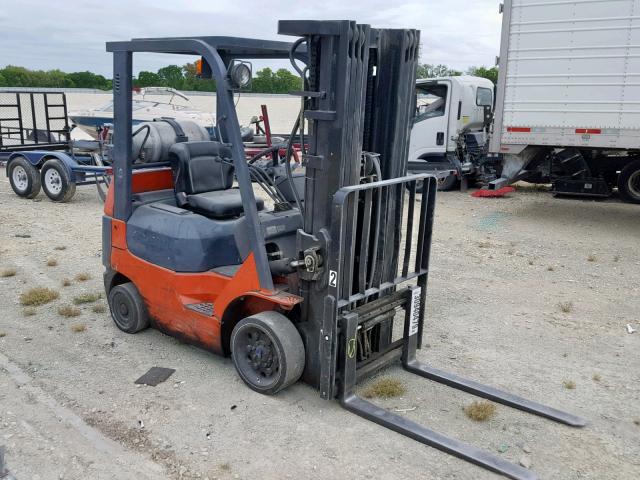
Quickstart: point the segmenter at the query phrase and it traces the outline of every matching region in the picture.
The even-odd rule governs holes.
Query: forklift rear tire
[[[39,171],[25,157],[17,157],[10,161],[7,171],[11,187],[16,194],[21,197],[31,199],[35,198],[41,190],[41,184]]]
[[[76,185],[71,179],[65,166],[59,159],[50,159],[45,162],[40,171],[41,177],[41,182],[44,192],[52,201],[64,203],[69,201],[74,196],[76,189]]]
[[[636,160],[625,167],[618,176],[618,187],[619,195],[627,202],[640,204],[640,160]]]
[[[109,293],[108,298],[108,302],[112,318],[119,329],[127,333],[133,334],[147,328],[150,324],[147,309],[145,304],[137,289],[133,283],[129,282],[115,286]]]
[[[305,354],[303,342],[298,331],[289,319],[280,313],[269,311],[265,311],[241,320],[234,328],[231,337],[231,356],[237,372],[244,382],[252,389],[257,392],[268,395],[272,395],[296,382],[303,373],[305,361]]]

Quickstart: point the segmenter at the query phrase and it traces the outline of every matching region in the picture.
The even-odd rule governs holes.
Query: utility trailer
[[[71,140],[70,129],[67,118],[67,108],[66,95],[60,92],[14,91],[0,91],[0,155],[9,152],[38,149],[39,150],[66,150]]]
[[[324,400],[338,399],[345,409],[399,433],[510,478],[531,480],[536,474],[496,456],[440,434],[356,396],[356,382],[397,361],[408,371],[463,391],[572,426],[585,426],[584,419],[422,364],[415,358],[422,341],[437,179],[432,175],[405,175],[420,32],[407,29],[376,29],[350,21],[279,21],[279,33],[296,38],[291,42],[216,36],[138,39],[106,44],[114,59],[114,179],[109,188],[102,223],[104,283],[112,317],[117,327],[130,335],[151,326],[220,355],[230,355],[238,374],[249,388],[263,394],[275,394],[300,379],[316,389]],[[216,80],[218,140],[194,141],[182,138],[168,148],[169,168],[136,171],[133,167],[131,91],[133,54],[140,52],[202,56],[203,69]],[[281,201],[268,208],[255,194],[251,180],[264,177],[247,161],[233,96],[251,77],[248,59],[290,59],[304,81],[304,90],[292,93],[302,98],[301,109],[288,140],[287,159],[298,132],[305,174],[301,198],[293,187],[288,195],[274,187]],[[286,181],[292,186],[293,173],[287,168]]]
[[[105,201],[107,189],[113,174],[111,166],[112,144],[112,131],[109,124],[97,126],[97,140],[72,140],[67,115],[66,95],[62,92],[4,91],[0,94],[0,162],[6,162],[6,173],[13,191],[20,197],[34,199],[42,189],[49,199],[55,202],[68,202],[73,198],[77,186],[95,185],[101,199]],[[159,152],[167,148],[167,142],[174,143],[180,138],[196,140],[209,140],[209,131],[190,120],[179,120],[163,117],[150,122],[142,122],[133,129],[131,135],[135,149],[134,170],[168,167],[168,162],[158,162]],[[280,159],[280,148],[273,155],[275,160]]]
[[[505,0],[502,9],[503,17],[495,116],[489,152],[502,157],[502,175],[490,185],[497,187],[519,180],[537,183],[553,183],[554,193],[566,195],[609,196],[615,188],[624,200],[640,204],[640,40],[640,0],[583,0],[567,1]]]
[[[109,166],[104,164],[103,145],[97,141],[72,141],[71,136],[71,129],[68,122],[66,95],[60,92],[15,91],[0,91],[0,162],[6,162],[6,173],[13,191],[20,197],[31,199],[36,197],[42,189],[51,200],[57,202],[69,202],[75,193],[76,186],[87,185],[97,185],[99,193],[104,194],[104,186],[108,181]]]

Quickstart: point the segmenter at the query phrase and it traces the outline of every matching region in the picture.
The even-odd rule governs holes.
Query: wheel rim
[[[126,296],[118,292],[113,299],[113,316],[115,321],[120,327],[124,329],[129,328],[132,322],[131,317],[131,306]]]
[[[44,181],[47,191],[55,195],[59,194],[62,190],[62,179],[59,172],[53,168],[49,168],[45,173],[44,177]]]
[[[631,195],[632,195],[636,198],[640,198],[640,169],[631,174],[628,180],[628,189]]]
[[[18,190],[22,191],[26,191],[28,187],[28,178],[27,171],[22,166],[18,165],[13,168],[12,175],[12,180],[14,185]]]
[[[280,376],[280,364],[278,351],[271,337],[264,331],[254,326],[247,326],[239,332],[235,340],[235,348],[240,350],[234,355],[237,364],[243,375],[254,385],[260,388],[269,388],[277,382]]]

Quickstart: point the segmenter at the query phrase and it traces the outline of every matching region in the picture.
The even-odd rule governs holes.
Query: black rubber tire
[[[42,189],[49,199],[53,201],[62,203],[70,201],[74,195],[76,190],[76,185],[71,179],[67,170],[60,160],[56,159],[50,159],[45,162],[40,170]],[[49,170],[55,177],[54,185],[60,189],[49,187],[47,177]]]
[[[460,183],[458,178],[454,173],[442,179],[438,180],[438,191],[451,191],[459,188],[459,183]]]
[[[620,197],[625,201],[631,203],[640,204],[640,160],[635,160],[626,166],[619,175],[618,180],[618,189]]]
[[[116,286],[109,292],[108,301],[111,315],[117,327],[124,332],[133,334],[149,327],[150,322],[147,309],[145,304],[137,289],[133,283],[128,282]]]
[[[21,156],[15,158],[10,161],[7,167],[7,172],[12,189],[18,196],[29,199],[35,198],[39,193],[41,189],[40,173],[37,168],[32,165],[26,158]],[[24,188],[20,188],[14,181],[14,170],[19,167],[23,169],[25,176],[26,184]]]
[[[272,395],[294,383],[300,378],[303,372],[305,363],[305,352],[303,343],[298,331],[288,318],[277,312],[267,311],[245,318],[238,323],[233,330],[230,341],[232,360],[237,371],[242,380],[254,391],[268,395]],[[261,372],[253,365],[259,360]],[[273,372],[265,374],[264,370]]]

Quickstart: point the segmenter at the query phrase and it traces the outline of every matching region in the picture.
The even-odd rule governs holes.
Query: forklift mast
[[[336,195],[345,193],[343,189],[361,185],[369,174],[367,157],[378,162],[382,177],[376,180],[401,178],[405,174],[412,107],[412,97],[420,32],[413,30],[375,29],[349,21],[279,21],[279,33],[306,38],[308,54],[308,90],[302,93],[307,99],[304,115],[309,123],[309,148],[303,159],[306,168],[304,226],[298,233],[297,244],[300,254],[314,266],[320,258],[323,265],[300,271],[303,321],[300,327],[306,346],[305,381],[319,388],[323,398],[333,398],[337,392],[335,382],[337,316],[355,306],[354,302],[338,305],[342,296],[369,291],[360,304],[377,295],[389,294],[393,289],[379,290],[381,284],[392,286],[396,275],[400,236],[397,228],[401,220],[405,187],[401,183],[351,193],[336,205]],[[346,260],[342,247],[345,240],[358,250],[351,263]],[[376,337],[379,341],[389,343],[389,335]],[[344,237],[342,219],[350,224]],[[373,350],[382,351],[386,345],[378,344]],[[383,220],[371,223],[372,216]]]

